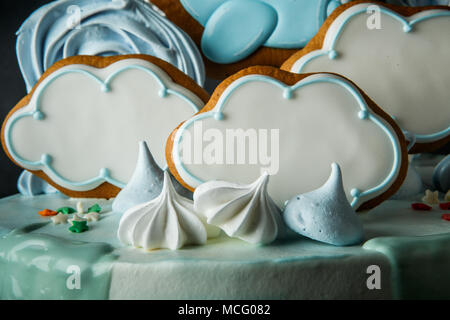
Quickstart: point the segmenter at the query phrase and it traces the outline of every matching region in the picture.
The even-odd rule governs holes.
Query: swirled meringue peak
[[[34,12],[22,25],[17,33],[16,51],[21,71],[29,92],[45,70],[57,61],[70,56],[81,55],[94,55],[105,56],[127,54],[146,54],[154,56],[170,63],[194,79],[201,86],[204,82],[204,65],[199,51],[189,36],[167,19],[161,15],[159,11],[142,0],[58,0],[45,5]]]
[[[124,244],[149,250],[163,248],[174,250],[178,249],[186,245],[198,245],[205,244],[208,234],[205,226],[201,219],[194,211],[192,201],[177,194],[173,186],[169,173],[165,170],[164,175],[164,184],[160,195],[156,198],[150,201],[131,208],[125,212],[120,221],[118,231],[118,238]]]
[[[355,211],[348,202],[343,186],[341,170],[337,163],[333,163],[331,173],[329,178],[322,187],[311,192],[299,195],[291,199],[287,204],[283,213],[284,222],[294,231],[302,235],[315,240],[339,246],[343,246],[357,244],[363,240],[363,227],[361,222]]]
[[[281,233],[284,228],[280,210],[267,193],[267,187],[269,180],[269,175],[265,173],[253,183],[249,185],[243,185],[222,181],[212,181],[204,183],[194,190],[194,208],[196,212],[206,217],[207,223],[216,226],[225,231],[228,236],[238,238],[253,244],[267,244],[275,240]]]
[[[164,172],[155,161],[145,141],[139,141],[139,147],[138,158],[136,166],[132,176],[125,187],[120,191],[114,200],[112,205],[112,209],[117,212],[124,212],[130,208],[142,203],[152,200],[162,193],[164,181]],[[177,193],[181,196],[188,198],[192,198],[192,193],[186,189],[171,176],[173,185]]]

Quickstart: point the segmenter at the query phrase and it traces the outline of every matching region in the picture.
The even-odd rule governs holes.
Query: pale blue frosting
[[[283,213],[284,222],[294,231],[309,238],[334,245],[340,246],[353,245],[362,242],[364,234],[362,223],[354,210],[348,202],[344,191],[340,167],[333,162],[331,175],[325,184],[321,187],[311,192],[299,195],[291,199],[287,204]]]
[[[79,55],[96,55],[105,56],[123,54],[148,54],[157,57],[170,63],[194,79],[198,84],[203,85],[204,81],[204,65],[199,51],[189,36],[160,14],[155,8],[141,0],[58,0],[50,3],[35,11],[23,24],[17,33],[18,37],[16,47],[20,68],[29,92],[45,70],[57,61],[70,56]]]
[[[340,5],[351,0],[224,0],[179,0],[186,11],[205,28],[202,37],[201,44],[202,50],[206,57],[215,62],[224,64],[236,62],[249,56],[261,46],[277,48],[303,48],[317,32],[327,17]],[[450,0],[387,0],[386,3],[409,6],[440,5],[448,5]]]
[[[155,161],[148,147],[146,142],[142,141],[139,144],[139,151],[137,163],[133,175],[125,187],[119,192],[112,205],[113,211],[120,212],[124,212],[130,208],[139,204],[150,201],[159,196],[163,188],[164,180],[164,172]],[[192,199],[192,193],[186,189],[171,175],[173,185],[178,194],[188,198]]]
[[[432,179],[434,187],[438,190],[445,193],[449,191],[450,189],[450,155],[448,155],[434,168]]]
[[[18,179],[17,186],[19,192],[23,195],[29,196],[33,196],[41,194],[46,194],[59,192],[55,188],[42,179],[34,175],[28,171],[24,170],[21,174]]]
[[[261,46],[277,48],[302,48],[317,32],[329,14],[346,1],[342,0],[244,0],[180,0],[186,11],[204,27],[201,44],[203,52],[210,60],[220,63],[231,63],[246,58]]]

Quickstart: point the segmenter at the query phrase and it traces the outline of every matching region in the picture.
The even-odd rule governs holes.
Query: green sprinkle
[[[74,221],[76,220],[72,221],[72,225],[73,226],[69,227],[69,231],[73,232],[74,233],[81,233],[89,230],[89,228],[87,224],[87,221]]]
[[[101,213],[99,212],[101,212],[101,208],[98,204],[94,204],[94,205],[88,208],[88,213],[93,212]]]
[[[77,211],[74,208],[70,207],[62,207],[58,209],[57,212],[60,213],[60,212],[64,214],[71,214]]]

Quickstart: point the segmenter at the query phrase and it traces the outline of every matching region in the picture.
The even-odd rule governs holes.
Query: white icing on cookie
[[[307,77],[290,87],[273,78],[262,75],[249,75],[237,79],[226,88],[212,110],[199,114],[185,122],[176,133],[172,153],[173,163],[182,180],[194,189],[205,181],[216,180],[231,181],[242,184],[248,184],[256,180],[263,171],[268,171],[272,177],[268,192],[279,207],[295,195],[317,189],[328,179],[330,162],[338,162],[341,166],[346,194],[355,209],[365,202],[376,197],[390,188],[396,179],[403,162],[399,138],[389,124],[370,109],[358,90],[346,80],[338,76],[326,74],[315,74]],[[233,136],[240,129],[241,135]],[[252,164],[250,153],[254,156]],[[239,156],[245,158],[240,162]]]
[[[6,148],[16,162],[28,170],[42,170],[57,184],[68,189],[78,191],[91,190],[105,181],[122,188],[131,176],[136,162],[135,145],[142,140],[147,140],[157,163],[165,168],[164,145],[169,134],[180,122],[191,116],[203,106],[203,102],[190,91],[173,82],[167,73],[157,66],[147,61],[138,59],[126,59],[114,63],[103,69],[99,69],[84,65],[67,65],[57,70],[44,79],[36,88],[28,105],[14,112],[6,122],[4,131]]]
[[[332,72],[344,75],[359,85],[378,105],[395,118],[401,128],[413,136],[413,141],[423,143],[432,142],[450,135],[450,91],[448,87],[450,80],[448,52],[450,52],[450,10],[433,10],[423,11],[409,17],[404,17],[382,6],[374,6],[368,2],[350,7],[340,14],[328,28],[322,48],[308,53],[294,62],[290,71],[299,73],[316,72]],[[366,14],[370,10],[371,15]]]

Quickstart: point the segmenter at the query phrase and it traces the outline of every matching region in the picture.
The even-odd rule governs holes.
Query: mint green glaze
[[[375,238],[368,241],[363,245],[363,249],[374,250],[383,253],[389,259],[392,269],[392,283],[395,299],[449,299],[450,278],[449,274],[450,270],[450,234],[444,234],[414,237],[385,237]]]
[[[40,216],[37,212],[45,208],[53,209],[67,206],[74,207],[80,199],[70,199],[60,194],[49,194],[30,197],[18,195],[0,199],[0,299],[199,299],[203,298],[226,299],[253,299],[257,298],[274,299],[392,299],[391,273],[398,262],[402,267],[395,267],[396,291],[403,292],[402,298],[417,297],[433,298],[450,296],[449,253],[448,249],[450,234],[450,223],[441,219],[442,210],[434,210],[425,214],[411,210],[411,201],[387,201],[369,212],[360,216],[364,226],[367,241],[365,246],[335,247],[301,237],[290,238],[262,247],[256,247],[235,239],[220,238],[209,240],[206,246],[187,247],[175,252],[168,250],[145,251],[122,246],[117,238],[116,233],[121,214],[111,211],[112,200],[92,199],[82,199],[83,206],[88,208],[97,203],[103,208],[99,221],[90,223],[89,231],[81,233],[72,233],[68,230],[69,224],[54,225],[49,218]],[[367,275],[366,270],[369,265],[378,265],[381,270],[381,290],[369,290],[366,286]],[[66,272],[69,265],[79,266],[81,273],[81,290],[67,290],[66,283],[72,274]],[[388,255],[389,251],[402,251],[404,256],[394,258]]]
[[[111,253],[113,249],[109,244],[92,242],[91,243],[67,240],[48,235],[31,232],[47,224],[48,223],[32,224],[26,228],[13,231],[0,239],[0,299],[108,299],[112,264],[116,257]],[[80,271],[80,289],[69,289],[66,283],[73,278],[74,272],[67,269],[71,266],[78,266]]]

